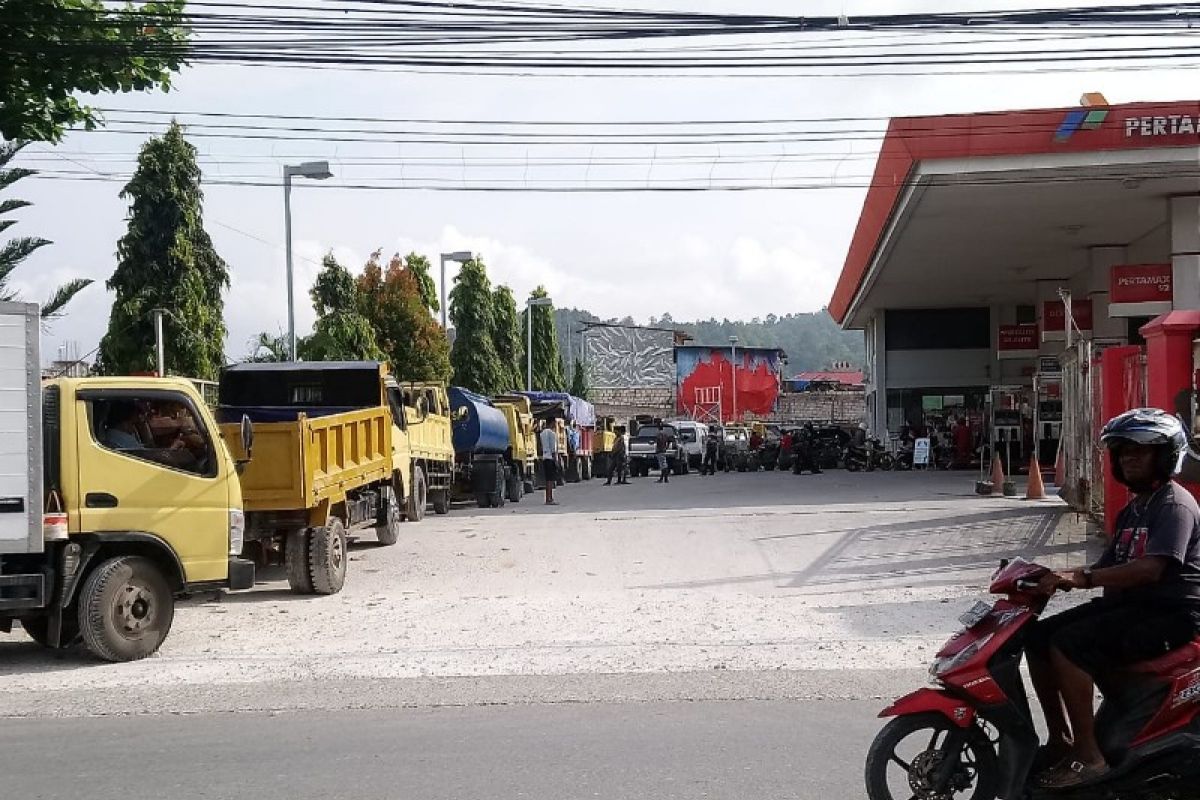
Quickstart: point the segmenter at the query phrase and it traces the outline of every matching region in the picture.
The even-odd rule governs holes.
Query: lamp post
[[[532,391],[532,372],[533,368],[532,345],[532,311],[534,306],[547,306],[552,304],[551,298],[547,297],[536,298],[530,297],[526,303],[527,327],[527,391]]]
[[[731,349],[732,385],[732,409],[733,421],[736,422],[738,417],[737,394],[736,374],[737,362],[736,349],[739,340],[737,336],[730,336]]]
[[[449,253],[441,253],[440,258],[440,278],[441,300],[441,321],[444,331],[448,333],[447,314],[446,262],[450,261],[462,264],[473,259],[474,253],[467,251],[456,251]]]
[[[324,180],[332,177],[328,162],[324,161],[306,162],[297,165],[284,165],[284,183],[285,241],[287,282],[289,352],[290,360],[297,361],[297,353],[294,304],[292,233],[290,205],[291,182],[293,176],[319,180]]]

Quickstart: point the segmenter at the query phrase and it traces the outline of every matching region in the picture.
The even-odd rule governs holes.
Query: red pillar
[[[1148,405],[1181,415],[1190,435],[1190,393],[1193,389],[1194,375],[1193,341],[1200,332],[1200,310],[1176,310],[1160,316],[1140,329],[1147,342],[1147,397]],[[1200,485],[1184,483],[1185,488],[1200,499]]]
[[[1125,388],[1136,382],[1128,373],[1132,369],[1140,369],[1141,348],[1137,346],[1117,346],[1103,350],[1100,357],[1102,389],[1099,425],[1141,403],[1141,398],[1129,398]],[[1114,532],[1116,517],[1128,502],[1130,497],[1128,490],[1113,477],[1107,456],[1101,460],[1104,491],[1104,531],[1111,537]]]

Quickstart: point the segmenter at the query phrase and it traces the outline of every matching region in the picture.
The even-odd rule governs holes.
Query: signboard
[[[1042,317],[1043,341],[1058,341],[1065,340],[1066,318],[1064,303],[1056,300],[1044,302]],[[1088,332],[1093,329],[1093,307],[1091,298],[1072,299],[1072,313],[1076,327],[1081,331]]]
[[[929,465],[930,453],[930,439],[926,437],[915,439],[914,446],[913,462],[914,466],[925,465]]]
[[[1038,337],[1038,325],[1000,325],[998,331],[998,339],[997,344],[998,358],[1005,359],[1030,358],[1036,357],[1039,348]]]
[[[1150,316],[1168,312],[1172,309],[1173,291],[1172,265],[1168,263],[1152,264],[1120,265],[1113,267],[1110,274],[1109,304],[1109,315],[1114,317]]]
[[[1038,372],[1043,375],[1060,374],[1062,371],[1060,362],[1056,356],[1041,356],[1038,362]]]

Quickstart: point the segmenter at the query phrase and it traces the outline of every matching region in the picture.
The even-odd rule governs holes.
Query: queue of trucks
[[[99,659],[130,661],[155,653],[171,630],[176,597],[204,590],[252,590],[258,569],[281,565],[293,593],[334,595],[345,586],[348,563],[347,536],[371,532],[384,547],[398,542],[404,522],[420,522],[430,505],[436,514],[447,514],[454,498],[472,498],[481,506],[499,506],[544,485],[536,430],[542,422],[558,433],[561,474],[568,480],[587,480],[613,447],[612,420],[597,422],[592,404],[562,393],[519,393],[491,399],[434,383],[405,383],[378,362],[245,363],[222,370],[215,409],[209,407],[191,380],[150,376],[41,379],[40,318],[37,305],[0,302],[0,535],[0,632],[11,632],[16,624],[43,646],[62,649],[80,642]]]

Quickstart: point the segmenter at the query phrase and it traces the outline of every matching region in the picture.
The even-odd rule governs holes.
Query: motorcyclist
[[[1179,419],[1159,409],[1135,409],[1111,419],[1102,430],[1101,441],[1109,451],[1113,476],[1136,495],[1117,518],[1116,533],[1099,561],[1091,566],[1049,573],[1040,581],[1039,590],[1104,589],[1103,597],[1037,622],[1028,646],[1030,674],[1045,714],[1050,737],[1048,744],[1039,750],[1037,783],[1048,788],[1068,788],[1101,778],[1109,768],[1094,736],[1094,678],[1126,665],[1154,658],[1191,641],[1200,631],[1200,508],[1190,493],[1172,480],[1189,442]]]

